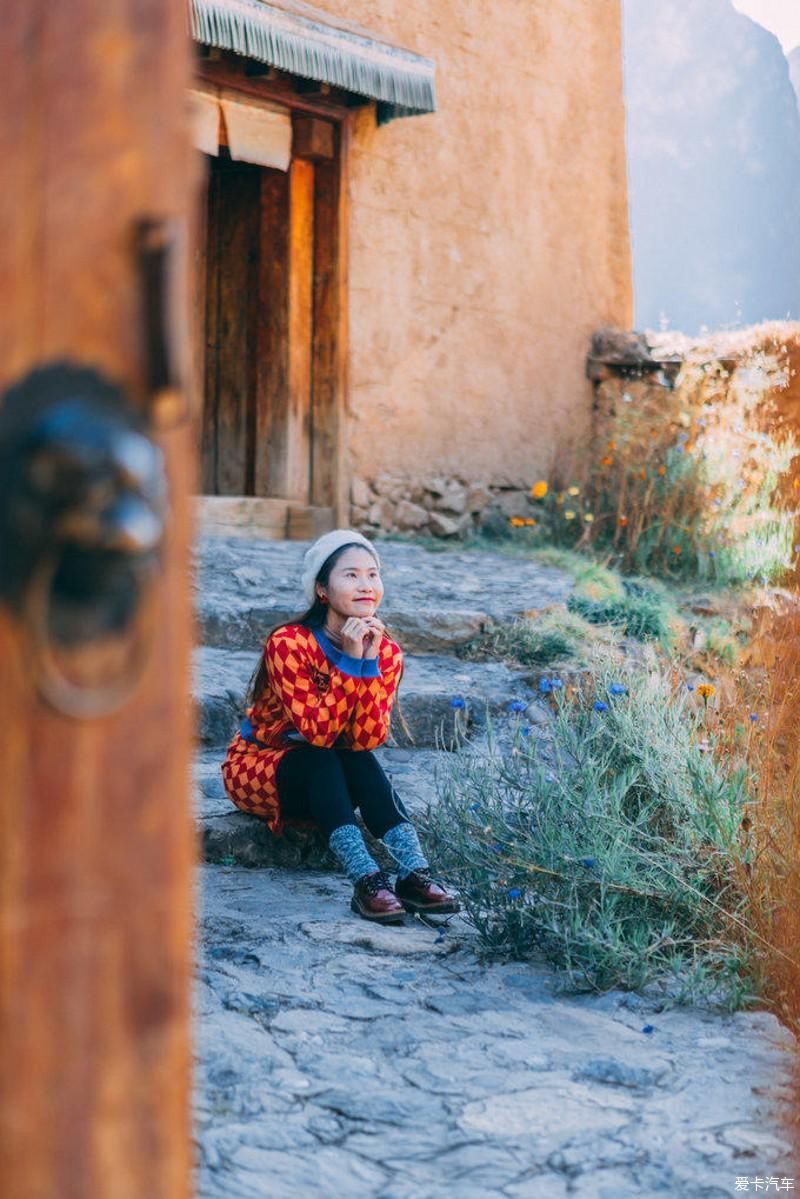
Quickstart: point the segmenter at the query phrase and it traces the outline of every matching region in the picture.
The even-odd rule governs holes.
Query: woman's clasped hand
[[[343,650],[349,657],[369,659],[377,657],[381,641],[386,628],[381,620],[375,616],[366,617],[349,617],[342,626],[341,633]]]

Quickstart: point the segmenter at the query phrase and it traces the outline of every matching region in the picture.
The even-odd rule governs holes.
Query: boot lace
[[[361,879],[359,885],[367,895],[374,896],[380,889],[391,890],[391,883],[387,874],[383,871],[377,871]]]

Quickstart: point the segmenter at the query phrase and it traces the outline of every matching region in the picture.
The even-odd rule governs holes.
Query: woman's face
[[[328,597],[330,608],[345,617],[374,615],[382,598],[384,588],[375,559],[366,548],[349,547],[338,559],[331,572],[327,586],[317,582],[317,593]]]

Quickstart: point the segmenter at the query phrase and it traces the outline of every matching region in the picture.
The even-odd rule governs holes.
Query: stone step
[[[259,867],[270,866],[298,867],[339,870],[339,865],[318,832],[287,829],[283,837],[275,838],[261,819],[239,811],[228,798],[223,785],[220,768],[224,750],[204,750],[196,756],[194,770],[194,800],[201,855],[206,861]],[[469,741],[461,741],[454,754],[432,749],[383,746],[373,751],[407,811],[424,835],[424,812],[434,806],[460,755],[482,756],[487,752],[488,738],[486,729],[477,731]],[[535,704],[531,708],[532,726],[530,745],[535,745],[541,761],[550,766],[552,714],[543,705]],[[371,852],[382,868],[393,870],[395,863],[385,846],[373,838],[357,813],[357,819]],[[514,734],[510,718],[493,722],[492,735],[494,747],[504,753],[509,751]]]
[[[385,590],[378,614],[405,652],[420,654],[446,653],[477,635],[491,618],[500,621],[567,600],[573,585],[571,577],[560,570],[494,551],[435,551],[399,541],[376,539]],[[196,598],[200,642],[211,647],[255,650],[273,626],[300,616],[306,606],[299,590],[303,555],[310,541],[248,539],[205,536],[198,540]]]
[[[333,508],[307,505],[302,502],[277,498],[238,496],[195,496],[195,514],[199,527],[205,535],[232,538],[293,540],[315,538],[335,527]]]
[[[194,776],[195,812],[204,859],[211,862],[234,861],[238,864],[253,866],[315,866],[321,869],[338,869],[338,864],[318,834],[287,829],[284,837],[274,838],[262,820],[239,811],[228,798],[223,786],[220,767],[224,752],[216,750],[200,753],[195,761]],[[437,762],[443,756],[435,750],[397,748],[384,746],[374,752],[410,815],[414,816],[436,801],[437,789]],[[391,869],[394,861],[381,843],[374,840],[362,823],[362,829],[375,857],[383,867]]]
[[[499,662],[464,662],[442,655],[417,656],[406,653],[404,674],[399,691],[399,705],[413,740],[409,740],[395,709],[392,720],[392,736],[397,746],[412,745],[418,748],[449,747],[457,727],[465,732],[482,728],[489,715],[503,715],[513,699],[530,703],[538,695],[529,670],[509,667]],[[243,717],[243,695],[257,662],[256,654],[204,646],[195,651],[195,695],[199,708],[199,734],[205,746],[225,746]],[[463,700],[463,707],[453,707],[453,700]]]

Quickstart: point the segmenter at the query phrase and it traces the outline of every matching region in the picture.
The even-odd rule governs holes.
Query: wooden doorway
[[[206,259],[206,350],[204,368],[203,476],[205,493],[219,495],[255,495],[256,380],[258,360],[259,288],[261,239],[259,235],[262,168],[246,163],[233,161],[223,151],[218,158],[209,159]]]
[[[295,149],[288,171],[272,170],[232,160],[224,147],[209,163],[202,322],[204,327],[204,407],[202,437],[203,487],[205,495],[262,497],[333,510],[338,501],[344,357],[343,244],[342,240],[340,130],[334,122],[312,121],[317,128],[308,132],[309,117],[295,115]]]

